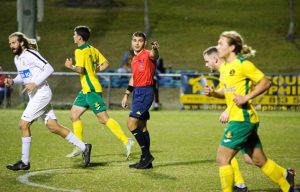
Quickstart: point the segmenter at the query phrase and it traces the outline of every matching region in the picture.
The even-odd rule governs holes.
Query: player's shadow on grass
[[[92,159],[90,163],[91,166],[89,167],[100,167],[107,166],[112,163],[121,163],[125,161],[123,160],[108,160],[106,161],[102,159],[104,158],[100,158],[98,157],[103,157],[103,155],[92,155],[91,157]],[[78,163],[78,160],[81,158],[74,158],[73,161],[74,163]],[[111,154],[111,156],[119,156],[119,154]],[[122,155],[124,158],[125,160],[125,157],[126,156]],[[80,165],[76,166],[79,167],[80,167]],[[74,167],[76,167],[75,165]]]
[[[281,192],[281,190],[279,189],[258,189],[254,190],[249,190],[249,192]],[[294,192],[300,192],[300,186],[298,185],[296,185],[294,189]]]
[[[165,179],[172,180],[176,180],[177,178],[173,176],[164,174],[151,171],[153,169],[150,169],[146,170],[139,170],[142,175],[143,173],[143,175],[151,177],[153,179],[160,180]]]
[[[156,167],[162,167],[171,166],[186,165],[200,164],[207,163],[212,163],[216,161],[214,160],[195,160],[191,161],[177,161],[171,162],[173,161],[169,162],[163,162],[155,164],[154,162],[154,165]]]
[[[154,168],[161,167],[171,166],[186,165],[200,164],[207,163],[211,163],[216,161],[214,160],[195,160],[193,161],[183,161],[169,162],[153,163],[154,169],[142,170],[140,173],[144,175],[148,176],[154,179],[161,179],[176,180],[177,178],[173,176],[160,173],[153,171],[151,171],[156,169]]]
[[[249,190],[249,192],[281,192],[281,190],[277,189],[258,189],[254,190]]]
[[[108,166],[109,163],[105,162],[92,162],[87,166],[90,167],[99,167]]]
[[[105,162],[91,162],[87,167],[83,167],[83,165],[74,165],[73,168],[80,169],[84,168],[87,169],[97,167],[101,167],[108,166],[109,163]]]
[[[97,157],[95,158],[100,157],[114,156],[120,156],[120,155],[124,156],[124,154],[118,153],[111,153],[99,154],[95,153],[97,154],[92,154],[92,157]]]
[[[119,156],[124,157],[124,153],[108,153],[104,154],[93,154],[92,157],[99,157],[114,156]],[[130,154],[130,158],[133,159],[139,159],[141,154],[141,152],[133,152]],[[162,151],[152,150],[151,152],[155,154],[164,152]]]

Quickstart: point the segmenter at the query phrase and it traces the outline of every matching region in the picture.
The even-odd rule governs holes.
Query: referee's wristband
[[[127,90],[128,91],[131,93],[134,89],[134,87],[130,85],[128,85]]]

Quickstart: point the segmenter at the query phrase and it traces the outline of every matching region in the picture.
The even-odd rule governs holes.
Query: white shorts
[[[21,119],[28,122],[32,122],[40,117],[43,119],[45,124],[47,123],[48,119],[56,119],[56,117],[50,102],[52,98],[52,93],[49,87],[50,86],[42,86],[44,87],[38,89],[34,94],[35,95],[29,95],[30,100],[29,101],[26,108],[23,113]]]

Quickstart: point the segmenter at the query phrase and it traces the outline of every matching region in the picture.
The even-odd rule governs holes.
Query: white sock
[[[24,164],[28,165],[30,158],[30,146],[32,138],[30,137],[22,137],[22,159],[21,159]]]
[[[80,151],[85,151],[86,147],[84,143],[81,141],[70,131],[69,134],[64,138],[74,145],[80,149],[82,150]]]
[[[247,186],[244,184],[236,184],[238,185],[234,185],[241,189],[245,188]]]

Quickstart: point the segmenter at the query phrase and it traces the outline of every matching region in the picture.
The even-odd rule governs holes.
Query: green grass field
[[[48,132],[41,121],[36,122],[32,127],[33,140],[31,150],[31,167],[29,181],[36,185],[40,185],[44,187],[53,187],[59,191],[113,191],[220,191],[218,168],[215,162],[216,150],[224,126],[217,122],[220,111],[162,111],[151,113],[151,119],[148,124],[151,135],[152,151],[155,158],[153,170],[130,170],[127,165],[138,160],[140,153],[138,145],[134,146],[130,161],[125,161],[123,146],[111,133],[107,128],[98,124],[92,113],[88,112],[84,115],[83,120],[85,126],[84,135],[85,141],[93,144],[91,167],[85,168],[80,167],[82,162],[80,157],[70,159],[63,157],[74,148],[63,139]],[[292,167],[300,171],[300,112],[261,112],[261,125],[259,131],[267,156],[285,167]],[[1,127],[0,132],[1,139],[0,178],[0,191],[51,191],[44,188],[30,186],[22,183],[16,179],[24,175],[24,171],[14,172],[5,169],[6,164],[19,160],[21,148],[20,134],[17,126],[22,110],[0,110],[0,116]],[[251,191],[277,191],[278,187],[265,177],[258,168],[245,164],[238,154],[241,170]],[[128,136],[132,136],[126,128],[126,122],[129,111],[109,111],[110,115],[120,122]],[[62,124],[70,127],[69,111],[55,111]],[[298,176],[295,183],[300,183]]]

